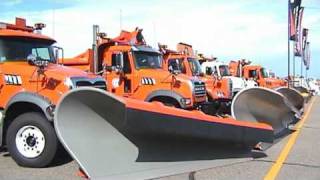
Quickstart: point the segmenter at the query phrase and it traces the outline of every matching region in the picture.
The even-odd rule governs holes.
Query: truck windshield
[[[192,72],[193,76],[197,76],[201,74],[201,67],[199,61],[193,58],[188,58],[189,65]]]
[[[261,68],[261,74],[263,78],[268,78],[268,74],[265,68]]]
[[[134,56],[136,69],[158,69],[162,68],[162,56],[159,54],[154,52],[136,51],[135,51],[133,52]]]
[[[0,38],[0,60],[1,62],[6,61],[26,61],[28,56],[31,55],[46,60],[50,62],[54,62],[55,60],[53,53],[52,46],[52,42],[48,41],[43,41],[31,39],[8,38]]]
[[[230,76],[230,74],[229,69],[227,65],[220,65],[219,67],[220,75],[223,76]]]

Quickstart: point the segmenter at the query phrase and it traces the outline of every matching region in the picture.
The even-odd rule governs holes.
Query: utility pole
[[[52,9],[52,37],[55,38],[55,9]]]
[[[120,9],[120,18],[119,16],[120,20],[120,33],[122,30],[122,9]]]

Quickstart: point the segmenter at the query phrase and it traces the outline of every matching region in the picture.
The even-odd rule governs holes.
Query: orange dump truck
[[[257,82],[260,87],[265,87],[273,89],[283,86],[286,86],[286,81],[280,79],[269,77],[266,69],[263,67],[259,65],[251,65],[250,61],[243,60],[239,60],[237,61],[230,61],[229,65],[230,71],[230,73],[234,76],[240,77],[244,77],[247,80],[253,80]]]
[[[6,146],[11,156],[20,166],[37,167],[43,167],[48,165],[54,158],[59,144],[54,128],[52,125],[54,116],[55,106],[62,95],[71,89],[81,86],[85,86],[98,87],[102,89],[106,89],[106,84],[103,78],[78,70],[66,67],[57,64],[56,61],[62,48],[54,47],[55,40],[41,34],[41,30],[46,25],[37,23],[34,27],[26,25],[26,20],[21,18],[16,18],[16,24],[0,23],[0,109],[0,146]]]
[[[107,82],[107,90],[117,95],[141,100],[149,102],[156,101],[161,102],[166,105],[186,109],[195,109],[200,107],[207,99],[205,86],[204,82],[197,78],[191,78],[183,74],[172,74],[162,68],[163,59],[160,52],[147,45],[142,34],[142,30],[137,28],[132,32],[122,31],[118,37],[112,39],[106,38],[104,33],[100,33],[98,27],[94,25],[94,39],[93,50],[90,49],[84,53],[76,57],[64,60],[63,64],[69,66],[77,67],[83,70],[92,71],[99,73],[104,77]]]
[[[173,73],[179,73],[184,74],[190,77],[196,77],[202,80],[206,85],[206,89],[208,98],[210,102],[214,102],[214,106],[211,106],[212,113],[223,113],[222,110],[225,111],[227,107],[230,103],[232,99],[232,84],[230,80],[225,78],[219,78],[212,75],[207,75],[202,72],[198,57],[194,53],[194,49],[193,51],[192,46],[184,43],[177,43],[177,51],[168,49],[165,45],[159,45],[159,48],[163,55],[164,59],[163,68]],[[202,55],[200,58],[204,58]]]

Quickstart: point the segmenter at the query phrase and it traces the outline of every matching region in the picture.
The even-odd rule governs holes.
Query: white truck
[[[246,88],[254,87],[258,86],[256,82],[252,80],[245,80],[244,78],[236,77],[232,76],[229,71],[229,67],[226,63],[219,61],[215,60],[213,61],[206,61],[201,63],[201,66],[202,72],[208,75],[212,74],[220,78],[225,77],[223,78],[228,78],[231,80],[232,84],[232,90],[233,96],[243,89]]]
[[[317,85],[317,81],[311,78],[310,77],[307,81],[310,89],[314,96],[315,95],[319,95],[320,91],[320,87]]]

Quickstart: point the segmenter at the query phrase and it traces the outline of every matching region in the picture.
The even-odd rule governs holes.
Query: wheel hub
[[[44,135],[39,128],[38,128],[34,126],[22,126],[24,127],[20,128],[16,135],[16,146],[20,154],[21,153],[24,157],[29,158],[34,158],[40,155],[43,151],[45,147],[45,139]]]
[[[36,138],[32,136],[29,136],[26,140],[27,145],[31,147],[34,147],[36,143]]]

